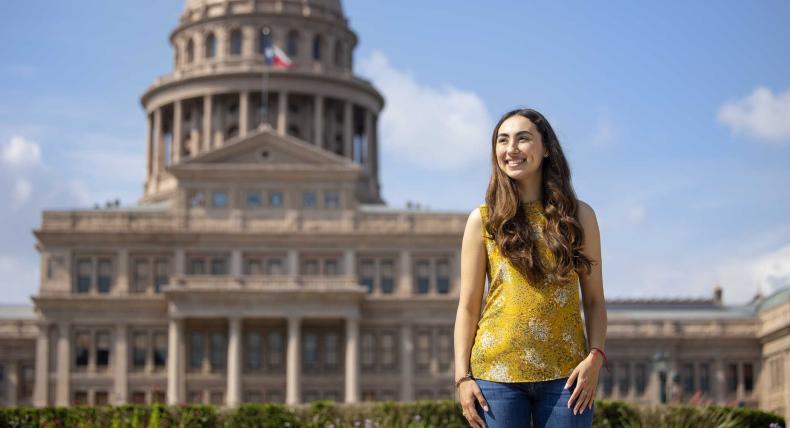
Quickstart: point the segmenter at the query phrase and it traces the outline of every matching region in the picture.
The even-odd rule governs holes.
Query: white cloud
[[[8,144],[5,145],[2,150],[2,160],[6,165],[16,167],[23,167],[37,165],[40,163],[41,150],[37,143],[29,141],[23,137],[19,136],[13,136]]]
[[[33,186],[31,182],[27,179],[23,178],[18,178],[15,183],[13,195],[13,208],[16,209],[25,204],[29,200],[33,190]]]
[[[608,117],[604,116],[600,117],[596,125],[596,128],[591,141],[591,144],[596,147],[604,147],[614,145],[620,133],[619,129]]]
[[[716,272],[722,283],[731,285],[740,284],[751,289],[759,288],[764,294],[768,294],[782,287],[790,285],[790,245],[786,245],[775,250],[749,258],[729,260],[717,267]]]
[[[435,88],[420,84],[413,76],[392,66],[382,52],[377,51],[361,61],[360,68],[384,94],[387,101],[380,123],[383,145],[386,150],[414,165],[428,169],[458,170],[473,162],[479,163],[481,159],[487,160],[490,155],[490,129],[493,125],[491,117],[480,96],[473,92],[460,90],[449,85]]]
[[[790,143],[790,90],[774,95],[771,90],[764,87],[758,87],[748,96],[742,99],[728,102],[721,106],[717,115],[718,120],[729,127],[733,133],[748,135],[761,140],[776,142]]]

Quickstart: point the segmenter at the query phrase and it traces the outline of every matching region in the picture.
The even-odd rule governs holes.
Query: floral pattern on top
[[[487,237],[484,227],[483,234],[486,251],[489,289],[477,328],[470,356],[470,367],[474,377],[485,380],[501,382],[530,382],[551,380],[569,376],[572,371],[587,356],[586,338],[579,308],[580,301],[578,275],[574,274],[571,281],[565,284],[551,284],[545,277],[539,285],[532,285],[500,251],[495,242]],[[546,222],[541,201],[523,202],[524,210],[541,254],[542,261],[551,265],[554,261],[553,255],[547,247],[543,233]],[[488,211],[485,203],[479,207],[484,224],[488,221]]]

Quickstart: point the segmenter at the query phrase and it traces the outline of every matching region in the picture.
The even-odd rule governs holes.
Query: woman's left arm
[[[607,327],[607,314],[602,281],[601,250],[599,229],[596,216],[592,208],[586,203],[579,201],[579,219],[584,231],[583,253],[593,261],[589,275],[580,275],[580,282],[582,293],[582,300],[587,336],[590,350],[594,347],[604,350]],[[570,387],[575,380],[577,384],[568,403],[568,407],[574,406],[574,413],[585,407],[591,408],[597,389],[599,371],[604,362],[603,357],[595,352],[591,352],[575,369],[567,381],[566,388]],[[572,402],[581,396],[574,404]]]

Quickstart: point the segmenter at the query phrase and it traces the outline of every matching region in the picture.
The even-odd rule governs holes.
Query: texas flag
[[[264,55],[266,63],[271,66],[286,68],[290,68],[292,66],[292,62],[290,58],[278,47],[267,43],[264,49]]]

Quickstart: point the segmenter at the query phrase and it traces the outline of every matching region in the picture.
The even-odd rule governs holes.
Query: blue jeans
[[[568,402],[576,386],[576,382],[567,389],[563,389],[568,377],[546,381],[505,383],[474,379],[488,404],[489,412],[484,412],[478,401],[476,405],[477,412],[484,421],[487,428],[510,428],[521,427],[530,428],[530,419],[536,428],[552,427],[563,428],[577,427],[588,428],[592,426],[594,407],[590,408],[584,407],[577,415],[573,414],[573,407],[567,408]],[[578,396],[574,404],[578,403]]]

